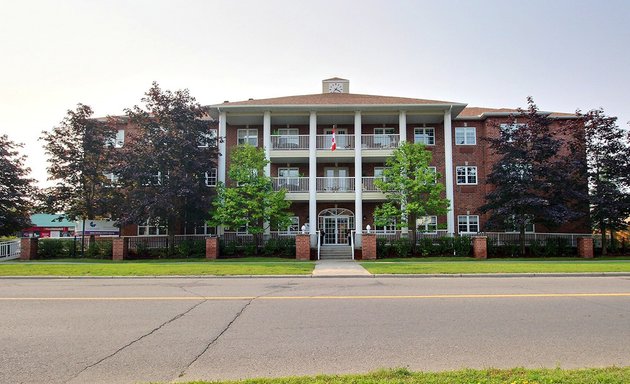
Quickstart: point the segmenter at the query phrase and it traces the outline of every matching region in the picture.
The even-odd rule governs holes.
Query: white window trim
[[[217,168],[212,168],[209,172],[205,172],[205,185],[208,187],[216,187],[218,178],[218,175]]]
[[[258,147],[258,130],[256,129],[249,128],[246,128],[242,129],[238,129],[237,132],[237,145],[242,145],[245,143],[239,143],[239,142],[242,138],[248,144],[251,138],[255,138],[256,142],[256,144],[255,145],[250,143],[250,145],[254,145],[252,146]],[[244,137],[241,137],[241,132],[244,132]]]
[[[457,218],[457,225],[458,233],[463,234],[470,234],[479,233],[480,226],[479,217],[478,215],[458,215]],[[476,232],[470,231],[470,225],[471,227],[470,218],[473,218],[472,217],[476,218],[477,231]],[[467,230],[465,231],[461,231],[459,230],[460,222],[460,218],[466,218],[466,225],[465,223]]]
[[[168,235],[168,228],[164,227],[164,226],[159,224],[159,221],[155,222],[158,224],[153,224],[151,223],[151,219],[146,219],[148,220],[144,223],[140,224],[137,225],[137,235],[140,236],[159,236]],[[150,228],[156,228],[156,233],[154,234],[150,234]],[[141,228],[145,228],[146,230],[145,229],[146,234],[140,234],[141,230]]]
[[[479,178],[477,166],[456,166],[455,178],[456,180],[457,185],[478,185]],[[473,183],[468,182],[469,174],[469,169],[474,167],[475,171],[475,182]],[[465,182],[460,184],[459,180],[458,173],[459,169],[465,169]]]
[[[414,143],[421,143],[428,146],[435,146],[436,139],[435,134],[435,128],[433,127],[414,127]],[[434,143],[427,143],[419,141],[416,140],[417,130],[422,130],[424,131],[429,130],[433,131],[433,136],[432,134],[433,142]],[[426,135],[426,132],[422,133]]]
[[[212,147],[216,147],[217,145],[217,139],[218,135],[216,129],[210,129],[208,133],[202,134],[200,138],[198,147],[201,148],[206,148],[210,147],[209,141],[210,142],[212,142]]]
[[[375,224],[375,233],[386,234],[392,234],[396,233],[397,229],[397,219],[395,218],[391,218],[389,224],[382,226],[376,226]]]
[[[454,140],[456,145],[470,146],[478,144],[476,142],[476,127],[455,127],[454,133]],[[457,140],[457,131],[459,130],[463,130],[464,138],[464,143],[459,143]],[[468,143],[467,140],[467,131],[470,131],[471,129],[474,133],[474,142],[472,143]]]
[[[437,220],[437,216],[423,216],[419,218],[418,217],[417,221],[430,221],[422,224],[422,223],[418,225],[418,223],[416,223],[416,228],[420,228],[423,225],[424,229],[419,231],[423,232],[421,233],[433,234],[437,234],[438,224]],[[435,228],[434,230],[430,230],[428,226],[434,226]],[[426,220],[426,218],[430,219]]]

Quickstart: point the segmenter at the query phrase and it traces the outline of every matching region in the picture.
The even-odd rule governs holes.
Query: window
[[[215,235],[216,233],[216,227],[214,226],[210,226],[206,223],[202,224],[204,225],[196,225],[194,228],[194,234],[199,235]]]
[[[456,145],[476,145],[476,127],[455,127],[455,141]]]
[[[280,188],[285,188],[289,191],[295,191],[299,190],[300,183],[299,174],[299,168],[278,168],[278,178],[279,176],[278,184]]]
[[[115,148],[122,148],[124,144],[125,132],[125,131],[121,129],[117,131],[116,136],[115,138],[107,139],[105,143],[105,146],[112,146]]]
[[[463,215],[458,217],[458,233],[479,233],[479,216],[475,215]]]
[[[512,142],[513,140],[513,136],[516,131],[522,128],[527,126],[527,124],[521,123],[514,123],[512,124],[501,124],[500,126],[500,130],[502,134],[505,138],[507,142]]]
[[[238,138],[236,143],[239,145],[249,144],[253,146],[258,146],[258,129],[238,129],[237,134]]]
[[[427,145],[435,145],[435,132],[434,128],[414,128],[414,143],[421,143]]]
[[[236,230],[237,235],[249,235],[248,228],[248,223],[237,228],[237,232]]]
[[[416,219],[416,227],[418,231],[425,233],[437,233],[437,216],[424,216]]]
[[[430,166],[428,167],[430,171],[431,172],[434,174],[433,184],[437,182],[437,168],[434,166]]]
[[[386,167],[375,167],[374,170],[374,176],[375,180],[377,178],[384,179],[384,175],[383,174]]]
[[[395,135],[395,128],[374,128],[374,143],[376,147],[390,147],[395,141],[394,137],[389,135]]]
[[[159,220],[154,220],[148,219],[147,221],[138,225],[138,231],[137,229],[138,236],[147,236],[166,235],[168,232],[166,226],[160,225]]]
[[[217,184],[217,168],[212,168],[209,172],[205,172],[205,185],[209,187],[215,187]]]
[[[516,233],[520,232],[520,228],[516,225],[515,220],[515,216],[513,215],[512,217],[506,220],[505,225],[505,232],[510,233]],[[535,233],[533,221],[532,223],[531,218],[532,217],[526,217],[525,230],[526,233]]]
[[[477,183],[477,166],[457,166],[456,169],[457,185],[464,185],[469,184],[476,185]]]
[[[216,129],[212,129],[207,132],[209,133],[204,133],[200,136],[199,141],[198,147],[205,147],[203,148],[211,147],[215,147],[217,144],[217,131]]]
[[[299,130],[296,128],[284,128],[282,129],[278,129],[277,132],[280,137],[278,139],[278,144],[280,148],[296,148],[299,144]]]
[[[105,173],[103,174],[105,178],[109,181],[109,185],[114,185],[118,183],[119,177],[117,174],[110,172],[109,173]]]
[[[395,233],[397,229],[397,222],[396,218],[390,218],[386,224],[382,226],[379,226],[375,225],[375,229],[376,233],[382,233],[386,234]]]
[[[298,233],[300,232],[299,217],[297,216],[293,216],[289,219],[291,219],[291,224],[287,227],[283,228],[279,228],[279,232],[281,233],[288,234],[293,234]]]

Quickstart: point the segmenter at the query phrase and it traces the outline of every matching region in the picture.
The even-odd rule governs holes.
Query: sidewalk
[[[315,267],[311,276],[318,277],[323,277],[328,276],[335,277],[358,276],[373,276],[362,266],[353,260],[338,260],[333,259],[329,260],[319,260],[315,263]]]

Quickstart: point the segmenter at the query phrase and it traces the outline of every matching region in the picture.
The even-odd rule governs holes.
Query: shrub
[[[430,238],[420,238],[419,241],[418,245],[417,250],[419,254],[426,257],[436,255],[439,248],[438,247],[434,245],[434,239]]]
[[[399,239],[398,239],[393,242],[393,246],[398,257],[408,257],[410,252],[412,248],[412,245],[410,240],[406,238],[401,238]]]
[[[185,240],[180,242],[176,247],[177,256],[185,258],[196,257],[205,257],[205,240]]]
[[[452,237],[441,237],[437,239],[437,248],[436,250],[437,254],[444,256],[451,256],[453,255],[454,247],[454,238]]]
[[[377,258],[381,259],[389,257],[389,254],[390,246],[387,239],[381,237],[377,237],[376,240],[376,246]]]
[[[454,255],[457,256],[466,257],[470,255],[472,249],[471,238],[466,236],[459,236],[453,238],[453,247]]]
[[[532,240],[530,243],[529,248],[529,252],[531,256],[536,257],[541,257],[545,255],[545,251],[544,246],[542,242],[538,240]]]
[[[45,259],[56,258],[69,258],[76,257],[77,251],[75,247],[75,239],[38,239],[38,248],[37,253],[39,258]],[[80,241],[77,246],[80,247]]]

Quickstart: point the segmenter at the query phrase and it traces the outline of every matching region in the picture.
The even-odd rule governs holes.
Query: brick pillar
[[[22,238],[20,246],[20,260],[32,260],[37,258],[38,242],[38,238]]]
[[[581,237],[577,239],[577,246],[578,256],[582,258],[594,258],[594,243],[592,238]]]
[[[476,236],[472,238],[473,254],[475,259],[486,259],[487,257],[487,237],[483,236]]]
[[[373,233],[362,233],[362,255],[361,260],[375,260],[377,256],[376,243],[376,235]]]
[[[310,234],[296,234],[296,260],[305,261],[310,260]]]
[[[205,244],[206,250],[206,259],[210,259],[214,260],[218,258],[219,254],[219,241],[218,237],[208,237]]]
[[[112,251],[112,260],[123,260],[127,258],[128,254],[128,243],[127,238],[123,237],[113,238]]]

